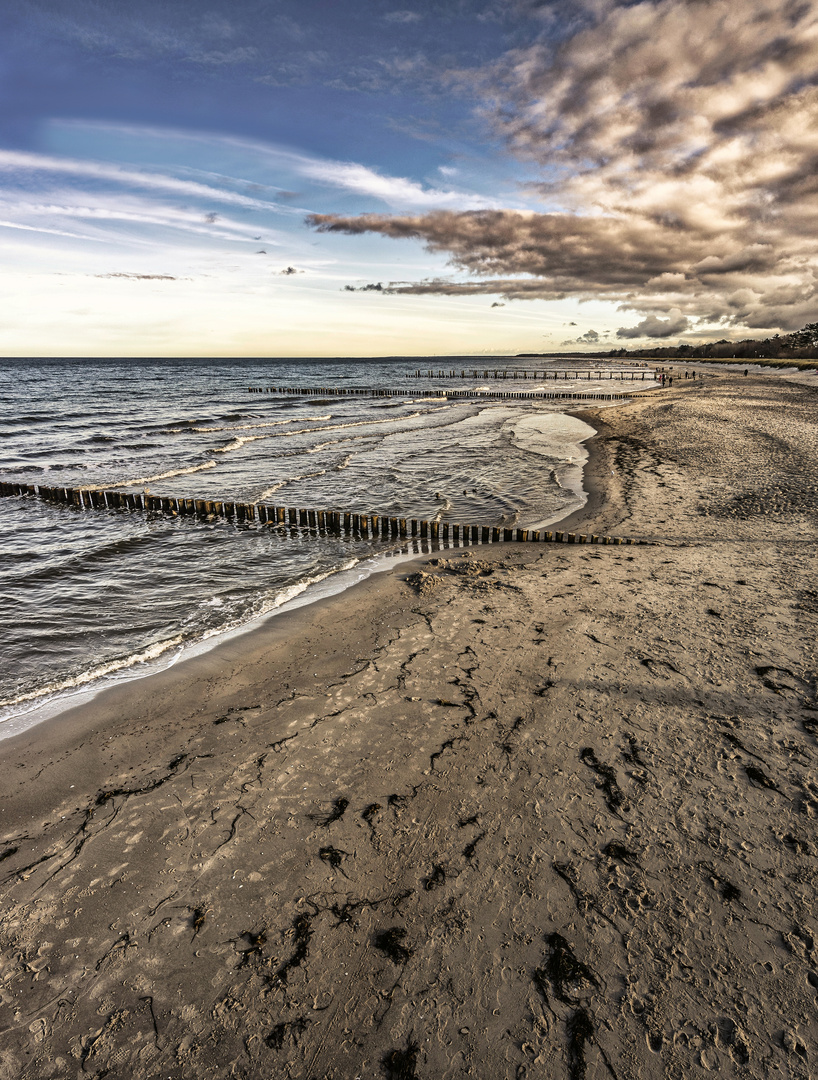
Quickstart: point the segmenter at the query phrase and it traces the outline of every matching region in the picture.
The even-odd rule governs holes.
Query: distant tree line
[[[628,350],[623,348],[593,355],[611,357],[633,357],[701,359],[711,358],[776,359],[818,359],[818,323],[811,323],[792,333],[761,339],[745,339],[738,341],[721,340],[701,345],[651,346],[639,349]]]

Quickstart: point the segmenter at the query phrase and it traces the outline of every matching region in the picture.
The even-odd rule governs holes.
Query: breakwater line
[[[475,389],[463,390],[442,388],[428,389],[393,389],[362,387],[271,387],[249,386],[248,393],[271,394],[279,396],[344,397],[368,397],[375,398],[406,397],[420,399],[472,400],[477,399],[506,400],[531,400],[544,401],[563,400],[580,401],[591,400],[596,401],[627,400],[646,392],[650,389],[622,392],[544,391],[506,391],[486,389]]]
[[[144,512],[209,521],[223,519],[239,524],[256,523],[261,526],[276,527],[319,535],[348,536],[365,540],[398,540],[408,538],[427,539],[445,546],[463,546],[504,542],[604,544],[641,544],[647,542],[628,538],[568,533],[551,530],[509,529],[495,526],[412,519],[339,511],[308,509],[261,503],[155,496],[147,493],[49,486],[0,481],[0,496],[30,498],[83,510]]]
[[[625,370],[607,369],[535,369],[515,368],[513,369],[497,369],[471,370],[461,369],[458,373],[455,369],[445,370],[416,370],[413,378],[462,378],[508,380],[556,380],[561,379],[578,381],[584,378],[589,381],[609,379],[637,381],[656,380],[656,372],[649,369],[630,369]]]

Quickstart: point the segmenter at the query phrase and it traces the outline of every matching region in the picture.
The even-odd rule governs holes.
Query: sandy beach
[[[495,545],[429,555],[288,615],[158,675],[106,691],[89,704],[5,742],[1,789],[0,1078],[291,1078],[295,1080],[535,1080],[813,1076],[818,1047],[818,708],[815,643],[818,638],[818,388],[776,376],[727,374],[651,393],[620,408],[578,413],[598,430],[585,476],[589,503],[562,527],[650,541],[639,546]]]

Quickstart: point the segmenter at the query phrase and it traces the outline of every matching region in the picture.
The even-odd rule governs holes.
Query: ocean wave
[[[223,447],[210,449],[212,453],[227,453],[239,449],[248,443],[256,441],[284,438],[290,438],[304,434],[311,434],[329,431],[343,430],[360,427],[366,427],[384,424],[394,424],[398,422],[398,418],[385,418],[372,420],[357,421],[314,428],[306,428],[260,435],[240,436]],[[417,411],[399,419],[404,420],[412,419],[424,415],[424,412]]]
[[[86,490],[100,490],[119,487],[140,486],[161,480],[195,473],[216,467],[217,462],[209,461],[201,464],[167,471],[150,476],[130,479],[114,482],[107,482],[93,486],[83,485]]]
[[[10,699],[0,700],[0,707],[11,707],[83,687],[116,673],[157,659],[169,651],[182,645],[185,635],[179,634],[172,638],[156,642],[144,649],[128,656],[112,659],[86,671],[26,692]]]
[[[332,413],[321,416],[301,416],[279,421],[268,421],[252,424],[248,424],[213,427],[196,426],[184,430],[202,433],[248,430],[286,425],[299,422],[318,422],[332,419]]]
[[[272,613],[327,578],[352,569],[361,561],[357,558],[352,558],[323,572],[305,577],[263,599],[239,617],[219,626],[211,627],[198,635],[194,633],[181,633],[167,639],[153,643],[145,648],[123,657],[113,658],[77,674],[66,677],[6,699],[0,699],[0,708],[14,708],[29,703],[41,703],[48,699],[90,687],[95,683],[109,682],[111,677],[159,660],[170,652],[176,650],[172,663],[179,659],[184,648],[230,633],[245,624]],[[218,597],[205,606],[218,608],[224,606]],[[19,715],[19,709],[10,715],[0,719],[0,723]]]
[[[436,493],[435,498],[443,500],[443,504],[437,511],[432,519],[434,521],[438,522],[442,520],[444,515],[448,513],[452,508],[453,505],[447,496]]]
[[[310,473],[306,473],[284,479],[262,492],[255,501],[260,502],[269,497],[277,491],[290,484],[305,480],[312,479],[326,474],[327,469],[322,469]]]

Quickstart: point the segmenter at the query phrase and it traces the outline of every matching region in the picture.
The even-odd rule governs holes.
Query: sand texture
[[[818,1074],[818,767],[816,499],[818,390],[777,378],[725,375],[599,414],[588,477],[592,497],[575,525],[659,541],[632,547],[502,545],[440,554],[377,577],[156,677],[108,692],[86,707],[6,743],[0,794],[2,905],[0,917],[0,1078],[201,1078],[588,1080],[713,1076],[805,1078]]]

